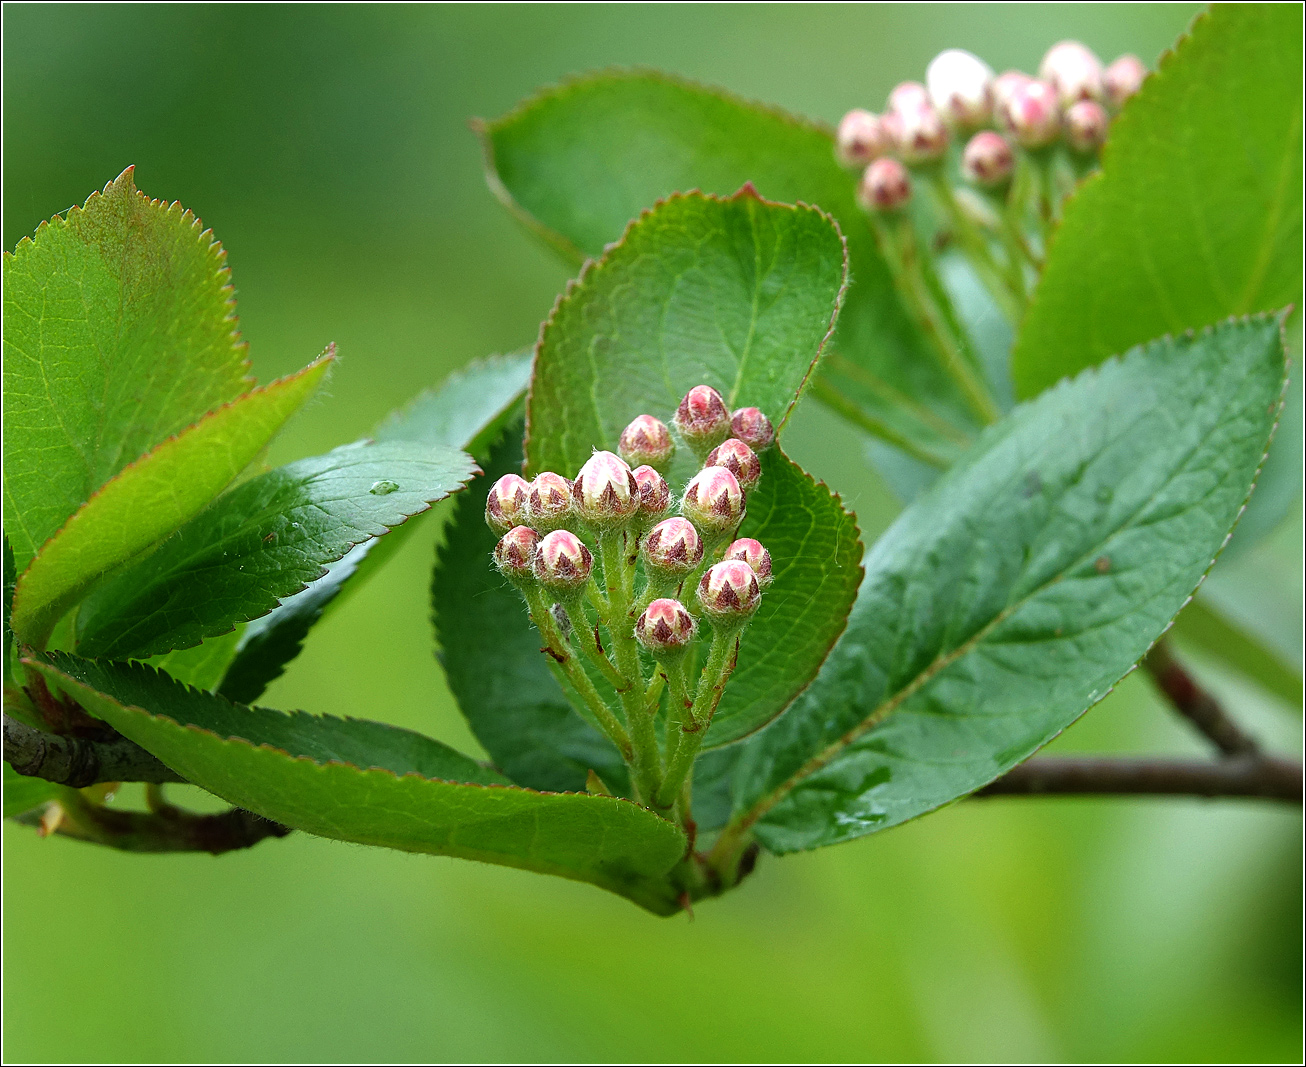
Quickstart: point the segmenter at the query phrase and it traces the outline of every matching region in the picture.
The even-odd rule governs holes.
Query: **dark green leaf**
[[[10,671],[10,660],[13,643],[13,637],[10,624],[13,599],[17,575],[12,547],[6,534],[3,540],[3,667],[4,683],[7,685],[11,676]]]

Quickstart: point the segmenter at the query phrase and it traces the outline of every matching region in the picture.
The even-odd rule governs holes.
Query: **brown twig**
[[[1143,660],[1143,665],[1171,705],[1227,756],[1254,754],[1259,751],[1259,744],[1233,720],[1214,697],[1200,686],[1183,665],[1177,661],[1167,640],[1160,640]]]
[[[4,713],[3,718],[3,758],[20,774],[76,788],[107,782],[143,782],[152,783],[181,782],[186,781],[148,752],[119,734],[104,741],[53,734],[30,726]]]

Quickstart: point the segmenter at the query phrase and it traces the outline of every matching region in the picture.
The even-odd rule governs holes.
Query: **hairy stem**
[[[1009,273],[999,265],[989,248],[988,240],[962,208],[942,168],[938,166],[929,177],[936,198],[950,222],[960,244],[970,259],[978,277],[991,294],[1003,315],[1013,327],[1018,325],[1023,309],[1023,282],[1018,292],[1013,290]]]
[[[663,809],[671,807],[692,767],[734,666],[737,654],[740,628],[715,630],[707,661],[702,671],[692,705],[680,727],[680,736],[657,798],[657,805]]]

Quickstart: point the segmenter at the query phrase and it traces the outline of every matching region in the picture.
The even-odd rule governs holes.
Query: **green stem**
[[[951,464],[949,460],[925,448],[912,438],[897,431],[881,420],[877,419],[844,393],[820,377],[816,377],[809,387],[811,393],[846,419],[863,430],[891,444],[917,459],[941,470],[947,469]]]
[[[960,205],[942,167],[937,167],[931,176],[931,185],[937,200],[947,215],[964,250],[969,257],[976,273],[1010,324],[1018,324],[1022,310],[1020,297],[1011,289],[1009,277],[993,256],[986,239]]]
[[[692,706],[688,714],[688,722],[682,722],[679,739],[657,796],[657,806],[664,809],[672,807],[693,765],[733,667],[741,629],[715,630],[707,661],[703,669]]]
[[[589,621],[577,599],[563,604],[568,619],[571,623],[576,643],[581,650],[619,694],[633,685],[633,681],[624,676],[610,661],[601,646],[596,628]]]

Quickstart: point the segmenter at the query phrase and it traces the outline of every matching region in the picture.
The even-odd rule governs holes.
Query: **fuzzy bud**
[[[742,519],[744,512],[743,491],[734,474],[724,467],[708,466],[696,474],[687,485],[681,504],[682,514],[697,526],[714,533],[719,533],[734,529]]]
[[[925,85],[917,82],[909,81],[898,84],[890,93],[887,102],[888,112],[894,112],[910,111],[930,106],[930,95]]]
[[[573,493],[577,514],[595,527],[619,526],[631,518],[639,508],[639,490],[632,472],[624,460],[609,451],[596,451],[582,467],[573,485]]]
[[[1038,148],[1048,145],[1057,138],[1060,130],[1060,114],[1055,91],[1049,83],[1036,79],[1032,79],[1013,91],[1003,115],[1006,126],[1020,144],[1027,148]]]
[[[995,116],[1002,116],[1011,98],[1017,90],[1032,80],[1031,76],[1021,71],[1009,70],[1004,72],[995,79],[992,86],[993,106],[993,112]]]
[[[551,471],[539,473],[531,484],[528,496],[527,513],[533,526],[538,530],[547,532],[565,526],[574,517],[573,486],[569,480]]]
[[[647,465],[665,473],[676,450],[668,428],[663,422],[648,414],[640,414],[623,431],[619,438],[618,452],[625,461],[633,467]]]
[[[947,150],[949,136],[947,128],[939,113],[927,103],[923,106],[903,111],[895,111],[885,116],[883,123],[894,143],[897,151],[904,162],[913,165],[935,162],[943,157]]]
[[[836,158],[845,167],[863,167],[890,151],[891,144],[879,118],[872,113],[863,109],[854,109],[845,114],[838,127],[836,138]]]
[[[968,182],[987,188],[1002,186],[1010,179],[1014,169],[1015,158],[1011,145],[1002,135],[992,131],[981,131],[973,136],[964,149],[961,167],[963,175]]]
[[[1066,112],[1064,119],[1065,133],[1067,142],[1074,151],[1085,154],[1096,153],[1104,143],[1108,132],[1109,118],[1105,109],[1095,101],[1083,100],[1072,105]]]
[[[517,474],[509,473],[498,479],[488,493],[485,512],[486,523],[496,533],[502,535],[527,520],[527,500],[531,485]]]
[[[638,490],[639,504],[638,513],[642,519],[649,521],[661,518],[670,508],[670,489],[661,474],[651,466],[645,465],[637,468],[633,473]]]
[[[561,596],[578,594],[588,581],[592,568],[592,556],[587,546],[569,531],[559,529],[548,534],[539,541],[533,563],[534,575],[547,590]]]
[[[669,579],[682,577],[695,568],[702,559],[703,546],[696,528],[684,518],[672,517],[660,522],[651,529],[642,542],[641,549],[646,569],[651,573]]]
[[[525,526],[519,525],[508,531],[495,546],[493,558],[496,566],[505,577],[518,582],[530,579],[533,575],[533,566],[539,542],[539,538],[535,530]]]
[[[695,452],[701,456],[721,442],[729,434],[730,416],[719,392],[708,385],[699,385],[690,390],[682,400],[673,419],[676,429]]]
[[[909,202],[912,194],[911,180],[906,168],[896,159],[882,158],[871,164],[864,173],[857,191],[857,197],[861,206],[867,211],[893,211],[901,209]]]
[[[756,452],[760,452],[768,448],[774,443],[775,435],[771,422],[761,410],[755,407],[747,407],[736,410],[731,416],[731,436],[742,441]]]
[[[1113,107],[1120,108],[1128,98],[1138,92],[1147,73],[1146,67],[1137,56],[1127,54],[1119,57],[1108,66],[1103,74],[1103,86],[1106,97]]]
[[[761,591],[756,575],[748,564],[739,560],[727,560],[711,566],[703,576],[698,587],[698,598],[704,611],[715,625],[742,623],[752,616],[760,603]]]
[[[656,657],[673,656],[684,652],[695,636],[696,626],[694,619],[680,602],[674,599],[664,598],[652,601],[635,623],[635,635],[640,644]]]
[[[772,583],[772,561],[769,553],[759,541],[751,538],[740,538],[733,542],[726,551],[724,559],[742,561],[750,567],[756,578],[760,589],[764,589]]]
[[[1054,87],[1061,105],[1067,107],[1080,100],[1100,100],[1103,96],[1103,71],[1101,62],[1093,52],[1078,41],[1062,41],[1052,47],[1045,55],[1039,69],[1039,76]]]
[[[986,63],[968,51],[957,49],[948,49],[938,55],[928,66],[926,80],[930,99],[934,108],[949,125],[965,129],[973,129],[986,123],[991,115],[993,71]]]
[[[734,474],[740,488],[746,492],[754,489],[760,480],[761,472],[760,460],[749,446],[739,439],[731,438],[723,442],[709,454],[705,462],[706,467],[723,467]]]

